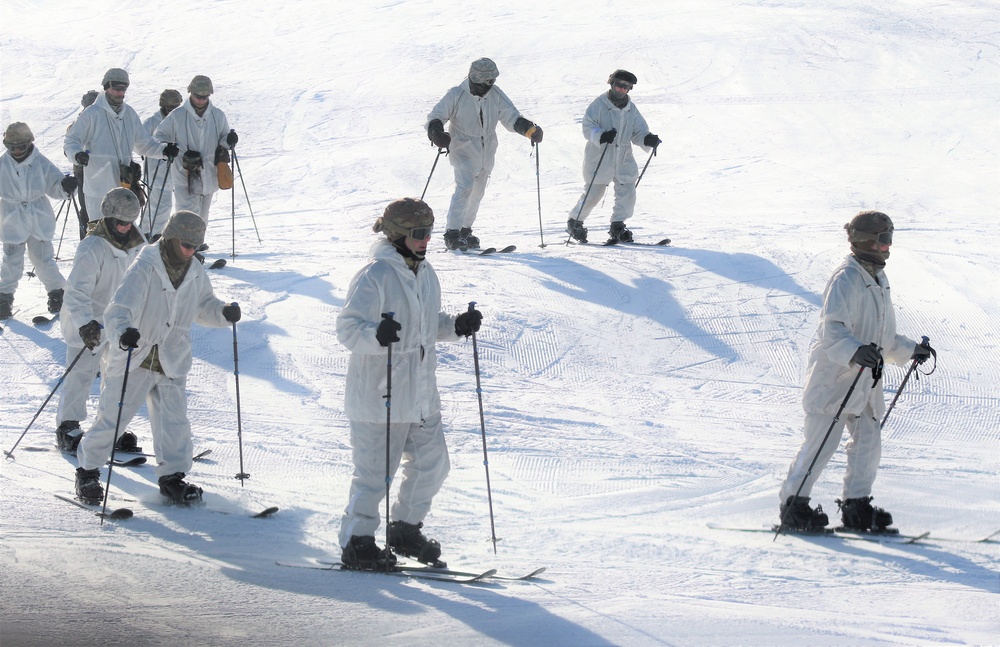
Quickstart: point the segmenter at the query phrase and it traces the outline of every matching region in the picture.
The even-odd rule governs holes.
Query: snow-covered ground
[[[206,73],[216,84],[213,99],[241,135],[238,151],[254,218],[238,182],[235,207],[236,259],[212,276],[217,293],[244,306],[238,329],[245,485],[240,485],[232,330],[195,328],[189,403],[198,448],[213,451],[189,476],[206,489],[206,509],[161,506],[151,467],[114,470],[111,496],[137,513],[129,522],[106,523],[53,497],[71,493],[75,459],[27,448],[53,445],[55,401],[48,404],[0,474],[0,645],[846,645],[1000,644],[1000,555],[996,544],[933,541],[938,538],[979,538],[1000,529],[1000,364],[996,245],[1000,213],[1000,11],[993,0],[920,1],[648,0],[626,2],[202,2],[96,3],[8,0],[2,4],[0,122],[27,121],[42,152],[68,171],[60,143],[85,91],[97,88],[107,67],[127,67],[133,80],[126,99],[144,118],[156,110],[159,92]],[[471,342],[442,345],[439,375],[453,470],[426,523],[451,565],[517,572],[548,566],[540,581],[465,586],[280,567],[274,561],[338,557],[337,530],[352,468],[342,405],[347,355],[334,336],[334,318],[374,236],[369,227],[390,199],[421,193],[435,158],[422,129],[427,111],[480,55],[498,62],[500,87],[546,132],[537,163],[527,139],[502,131],[497,165],[475,228],[486,244],[517,244],[516,254],[482,260],[443,252],[440,237],[453,183],[447,163],[438,164],[426,196],[440,222],[430,253],[451,312],[475,300],[486,317],[478,342],[498,552],[493,552]],[[841,225],[861,208],[881,208],[895,220],[896,237],[888,267],[902,333],[928,336],[941,356],[937,373],[910,383],[887,424],[876,498],[904,532],[931,532],[929,541],[909,546],[711,530],[709,521],[760,528],[777,518],[777,490],[800,440],[802,371],[825,281],[847,250]],[[618,66],[639,76],[632,96],[663,145],[640,184],[633,228],[638,240],[675,239],[669,248],[565,247],[562,227],[583,186],[580,116]],[[25,277],[15,294],[19,311],[0,336],[0,446],[10,449],[62,374],[65,349],[58,327],[30,324],[44,309],[44,288]],[[229,192],[215,199],[208,257],[229,256],[233,237]],[[845,463],[841,451],[823,474],[813,495],[834,517]],[[599,241],[610,211],[610,199],[587,221]],[[282,509],[268,520],[210,510],[255,511],[271,504]],[[75,245],[69,229],[60,254],[67,274]],[[895,366],[885,373],[888,400],[904,374]],[[143,414],[130,427],[151,447]]]

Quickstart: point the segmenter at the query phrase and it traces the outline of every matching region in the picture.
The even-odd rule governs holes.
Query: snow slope
[[[125,66],[133,77],[127,100],[145,118],[166,86],[183,90],[195,73],[213,78],[217,102],[241,136],[238,152],[254,216],[241,189],[218,195],[209,232],[210,258],[239,254],[212,278],[218,295],[243,305],[238,334],[243,466],[237,440],[233,331],[195,328],[189,406],[198,448],[213,451],[190,475],[208,493],[205,509],[161,506],[151,467],[114,470],[111,496],[137,513],[127,522],[105,523],[52,497],[71,492],[75,459],[27,448],[52,446],[55,402],[46,407],[10,459],[0,462],[0,645],[463,645],[1000,644],[1000,555],[995,544],[932,541],[936,538],[980,538],[1000,529],[997,266],[992,259],[1000,213],[999,12],[994,2],[722,0],[544,3],[169,2],[88,4],[8,0],[0,9],[0,122],[27,121],[42,152],[66,170],[60,142],[84,92],[97,86],[107,67]],[[336,534],[352,470],[343,395],[347,356],[334,336],[334,318],[374,236],[369,226],[391,198],[421,194],[435,158],[421,127],[429,107],[482,55],[497,60],[501,86],[524,114],[546,130],[537,161],[526,139],[501,131],[499,158],[475,229],[487,244],[518,244],[516,254],[481,260],[442,252],[440,237],[453,181],[442,159],[426,193],[441,222],[430,253],[451,312],[475,300],[486,317],[478,339],[497,550],[493,555],[471,342],[441,345],[439,375],[453,469],[426,523],[451,564],[513,572],[549,567],[538,581],[464,586],[280,567],[274,561],[339,557]],[[887,423],[876,500],[906,533],[929,531],[933,540],[910,546],[711,531],[709,521],[758,528],[776,520],[778,488],[800,439],[802,375],[824,284],[847,250],[841,226],[861,208],[881,208],[895,220],[896,237],[888,267],[902,333],[929,336],[942,361],[934,375],[910,382]],[[641,182],[633,229],[638,240],[675,239],[669,248],[565,247],[562,227],[583,186],[580,116],[618,66],[638,74],[633,99],[664,144]],[[0,446],[11,448],[63,373],[65,348],[57,326],[32,327],[46,300],[38,279],[23,279],[16,293],[17,314],[0,333]],[[845,462],[841,451],[823,474],[813,494],[834,518]],[[609,200],[587,221],[599,241],[610,210]],[[887,368],[886,397],[891,398],[904,369]],[[151,447],[148,423],[142,415],[130,427]],[[246,517],[269,504],[282,509],[270,520]],[[67,274],[75,242],[68,236],[60,253]]]

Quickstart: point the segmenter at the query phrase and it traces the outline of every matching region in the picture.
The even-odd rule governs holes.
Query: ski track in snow
[[[194,328],[188,405],[197,451],[213,450],[189,475],[206,493],[206,504],[189,509],[162,504],[153,465],[114,469],[108,507],[134,509],[130,521],[105,522],[52,496],[72,493],[75,457],[24,448],[54,445],[55,396],[0,470],[0,644],[435,645],[442,643],[497,645],[779,645],[992,644],[1000,633],[997,545],[932,541],[937,537],[977,539],[997,530],[1000,507],[1000,355],[993,241],[1000,215],[997,193],[998,18],[992,5],[972,0],[945,6],[877,5],[849,0],[830,6],[718,1],[598,6],[512,2],[501,8],[414,2],[378,5],[179,3],[108,8],[17,1],[2,9],[20,25],[5,38],[0,122],[28,121],[41,151],[66,171],[60,143],[80,98],[108,67],[126,66],[134,77],[127,101],[147,118],[163,86],[183,89],[194,73],[213,77],[217,102],[240,134],[239,162],[254,209],[251,217],[240,182],[213,203],[208,258],[230,262],[210,275],[217,294],[244,309],[237,330],[243,462],[238,441],[233,329]],[[438,345],[438,380],[453,469],[425,523],[451,565],[521,573],[547,566],[537,581],[465,586],[278,567],[274,560],[337,559],[339,522],[353,470],[343,399],[348,357],[333,329],[351,278],[366,260],[373,220],[391,199],[421,192],[437,154],[421,130],[429,107],[484,54],[499,62],[499,85],[546,136],[537,150],[505,129],[475,230],[485,245],[517,244],[517,252],[483,259],[438,252],[453,181],[448,158],[440,158],[426,192],[438,223],[429,256],[442,282],[445,309],[456,314],[476,300],[485,322],[477,337],[488,457],[484,457],[471,340]],[[897,224],[889,272],[900,333],[929,336],[941,360],[935,374],[910,380],[884,430],[875,504],[890,509],[903,532],[931,531],[930,540],[912,546],[710,530],[707,521],[757,528],[775,521],[779,486],[801,438],[801,388],[825,281],[847,252],[841,226],[862,207],[885,210]],[[601,248],[613,199],[608,195],[587,221],[592,245],[564,246],[567,215],[582,191],[580,115],[619,66],[639,74],[633,97],[663,144],[640,184],[632,227],[638,241],[674,240],[669,247]],[[0,376],[4,385],[0,443],[9,450],[64,371],[65,348],[58,323],[34,327],[30,318],[45,311],[45,290],[36,278],[23,277],[0,338]],[[835,522],[845,461],[841,447],[812,492]],[[68,275],[77,241],[70,225],[60,248],[59,268]],[[129,427],[151,453],[149,422],[144,407]],[[497,547],[494,554],[483,467],[488,458]],[[884,397],[890,401],[906,369],[887,366]],[[539,155],[544,247],[540,248],[534,156]],[[267,520],[248,517],[272,504],[281,510]],[[610,23],[628,37],[607,39]]]

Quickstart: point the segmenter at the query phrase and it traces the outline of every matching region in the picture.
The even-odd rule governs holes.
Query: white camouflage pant
[[[54,257],[54,249],[51,240],[41,240],[32,236],[24,243],[3,243],[3,259],[0,265],[0,293],[13,294],[24,272],[24,265],[25,247],[29,259],[34,266],[35,273],[44,286],[47,292],[64,288],[66,283],[65,279],[59,270]]]
[[[614,204],[611,217],[611,222],[623,222],[633,215],[636,199],[636,187],[634,181],[629,180],[624,182],[615,181],[614,186]],[[607,184],[594,183],[588,194],[585,188],[574,208],[570,213],[569,217],[583,222],[602,199],[608,187]],[[586,204],[582,202],[586,193]]]
[[[391,519],[414,524],[421,523],[430,510],[433,497],[438,493],[450,469],[450,463],[441,422],[442,417],[438,414],[420,423],[398,423],[390,425],[390,437],[389,474],[395,475],[403,458],[403,476],[397,497],[391,509]],[[355,469],[347,505],[341,523],[339,538],[341,546],[346,546],[352,536],[373,536],[380,523],[379,507],[386,495],[386,424],[350,421],[351,439]]]
[[[490,172],[483,168],[477,173],[467,168],[455,166],[454,171],[456,186],[448,211],[446,228],[458,230],[465,228],[472,228],[474,223],[490,177]]]
[[[95,378],[100,367],[101,351],[103,345],[94,350],[85,350],[81,344],[75,346],[68,342],[66,350],[66,367],[70,366],[79,353],[79,359],[63,380],[56,420],[57,426],[66,420],[83,421],[87,418],[87,403]]]

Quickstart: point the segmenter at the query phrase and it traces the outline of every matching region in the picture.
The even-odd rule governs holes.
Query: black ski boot
[[[49,291],[47,294],[48,299],[47,303],[48,311],[52,314],[60,313],[63,301],[64,289],[60,289]]]
[[[465,250],[468,246],[468,242],[463,236],[460,230],[449,229],[444,232],[444,239],[445,245],[448,250]]]
[[[587,237],[588,229],[584,227],[582,221],[570,218],[567,222],[566,232],[572,237],[572,239],[580,243],[588,243]]]
[[[12,310],[14,295],[11,293],[0,293],[0,320],[5,320],[10,319],[13,315],[13,310]]]
[[[784,529],[813,532],[822,532],[829,523],[828,515],[823,512],[821,504],[814,509],[809,506],[809,498],[790,496],[780,507],[780,525]]]
[[[83,434],[78,421],[70,420],[65,420],[60,424],[56,430],[56,436],[57,444],[62,451],[69,453],[75,453]]]
[[[471,249],[480,249],[480,239],[476,236],[472,235],[472,229],[467,227],[460,230],[460,239],[465,238],[467,247]]]
[[[422,522],[415,525],[400,521],[394,521],[389,524],[388,542],[391,548],[400,555],[414,558],[423,563],[441,568],[447,567],[445,563],[440,560],[441,548],[438,541],[426,538],[421,532]]]
[[[202,488],[188,483],[184,481],[185,474],[179,472],[172,474],[159,477],[158,481],[160,493],[170,499],[173,503],[184,504],[196,503],[202,501]]]
[[[609,235],[611,241],[628,243],[633,242],[633,237],[632,232],[628,229],[623,221],[614,221],[610,223]]]
[[[893,523],[891,514],[883,509],[871,506],[872,496],[836,500],[842,515],[842,525],[841,529],[853,532],[886,533],[891,534],[899,533],[897,529],[887,527]]]
[[[380,570],[393,569],[396,564],[396,557],[389,549],[379,549],[373,536],[352,536],[347,546],[343,547],[341,561],[345,568],[352,570]]]
[[[142,448],[137,446],[137,438],[133,433],[126,431],[120,435],[115,445],[116,452],[131,453],[142,453]]]
[[[75,486],[77,497],[82,501],[88,504],[94,505],[98,505],[102,503],[104,495],[104,491],[100,481],[101,476],[100,469],[86,470],[81,467],[76,469]]]

